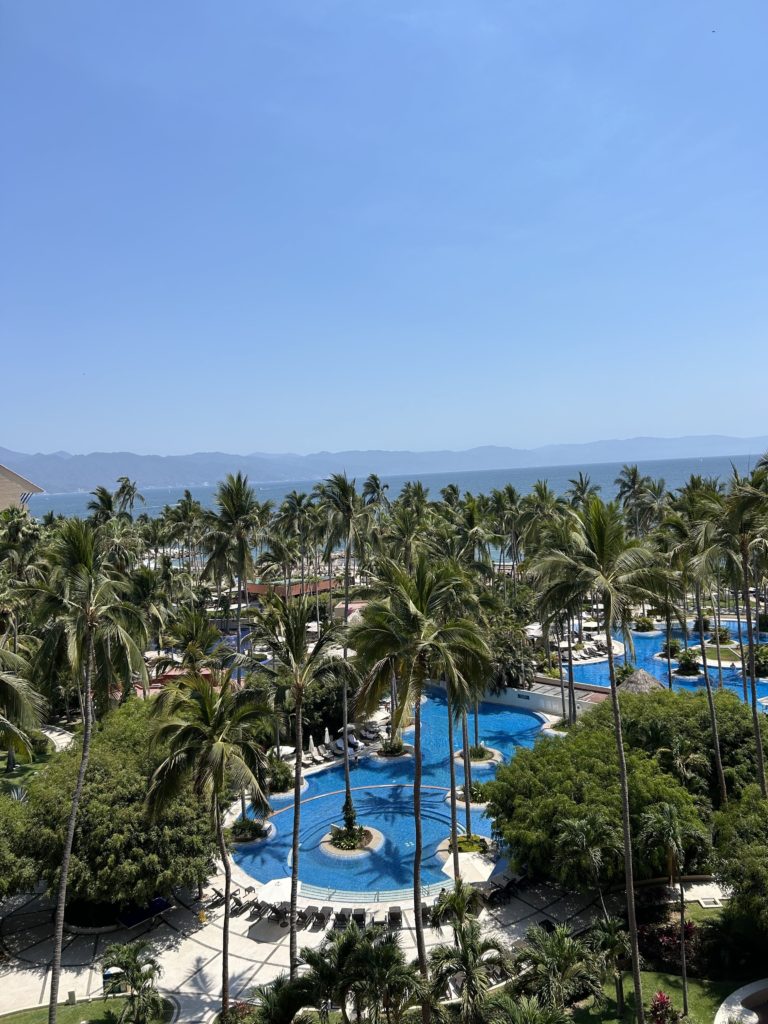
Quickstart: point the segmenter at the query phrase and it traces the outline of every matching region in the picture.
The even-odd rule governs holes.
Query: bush
[[[681,1018],[681,1013],[675,1010],[670,997],[662,991],[655,993],[651,1001],[649,1013],[653,1024],[676,1024]]]
[[[397,757],[405,754],[405,745],[400,737],[393,737],[382,742],[379,751],[380,756],[389,757]]]
[[[768,645],[758,645],[755,649],[755,670],[757,675],[763,677],[768,676]]]
[[[694,676],[699,674],[699,666],[698,655],[694,650],[690,649],[681,651],[678,657],[678,661],[677,674],[685,676]]]
[[[331,845],[338,849],[347,851],[359,849],[364,843],[366,837],[370,835],[363,826],[353,825],[351,828],[334,826],[331,827]]]
[[[641,616],[636,619],[634,627],[636,632],[648,632],[652,631],[656,628],[652,619],[648,616]]]
[[[703,614],[701,618],[696,620],[693,627],[694,631],[700,634],[709,632],[711,627],[711,621],[709,617]]]
[[[721,626],[720,628],[713,631],[711,639],[711,643],[728,644],[731,640],[731,633],[729,627]]]
[[[680,653],[682,648],[681,641],[676,638],[670,638],[669,641],[664,641],[662,648],[662,654],[666,657],[676,659]]]
[[[634,673],[636,668],[633,664],[626,662],[616,667],[615,672],[616,681],[619,684],[626,680],[630,676]]]
[[[470,794],[471,802],[476,803],[485,803],[488,799],[488,791],[487,789],[488,783],[481,783],[473,781],[470,790]],[[465,800],[465,789],[462,785],[459,790],[459,800]]]
[[[244,819],[240,818],[231,827],[230,831],[232,838],[236,841],[243,842],[263,838],[269,833],[269,828],[265,823],[248,818]]]
[[[761,632],[768,631],[768,612],[759,612],[758,617],[758,628]]]
[[[37,757],[45,756],[50,752],[51,744],[48,738],[43,732],[36,730],[32,730],[27,734],[30,740],[34,756]]]
[[[470,760],[475,761],[484,761],[489,759],[493,756],[491,750],[483,745],[476,746],[470,746]]]
[[[271,793],[281,793],[286,792],[291,789],[294,781],[294,772],[290,765],[273,754],[269,758],[268,762],[269,782],[269,789]]]

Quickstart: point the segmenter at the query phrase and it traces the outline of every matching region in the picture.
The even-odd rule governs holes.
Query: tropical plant
[[[107,950],[102,960],[106,980],[104,988],[105,995],[128,992],[126,1000],[117,1018],[118,1024],[150,1024],[163,1018],[164,1004],[155,984],[163,971],[150,943],[144,939],[124,944],[113,944]]]
[[[561,1009],[588,995],[599,997],[601,989],[599,960],[586,942],[573,936],[567,925],[559,924],[550,932],[537,925],[528,930],[525,942],[516,953],[515,961],[519,969],[526,968],[516,979],[516,987],[524,993],[537,996],[541,1003]]]
[[[454,979],[461,978],[458,1000],[458,1016],[462,1024],[484,1024],[486,1003],[490,989],[499,973],[505,973],[509,964],[509,955],[503,943],[497,938],[482,935],[478,922],[472,918],[466,918],[462,924],[456,923],[454,930],[454,943],[434,946],[430,954],[430,964],[433,987],[438,998],[444,997]]]
[[[156,700],[157,740],[168,744],[169,754],[154,772],[147,797],[150,808],[158,810],[178,793],[185,781],[191,779],[195,792],[207,803],[215,831],[225,878],[222,953],[222,1009],[225,1013],[229,1006],[229,935],[231,868],[225,840],[223,818],[230,786],[237,792],[248,791],[253,806],[263,810],[267,807],[265,792],[266,759],[256,739],[262,730],[267,712],[259,693],[251,688],[239,688],[229,671],[219,671],[205,677],[192,675],[183,677],[166,688]]]

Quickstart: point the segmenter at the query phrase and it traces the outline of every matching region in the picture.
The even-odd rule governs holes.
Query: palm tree
[[[266,810],[265,781],[268,763],[256,739],[263,729],[266,710],[258,692],[250,688],[240,689],[229,671],[218,671],[207,677],[189,674],[163,690],[155,703],[157,743],[168,743],[169,753],[152,775],[147,799],[150,809],[156,814],[173,799],[187,781],[191,780],[195,793],[208,804],[225,875],[222,959],[222,1013],[229,1008],[229,936],[231,869],[224,833],[223,819],[230,785],[238,792],[248,791],[254,808]]]
[[[639,840],[648,852],[664,861],[670,885],[677,881],[680,901],[680,941],[681,971],[683,987],[683,1016],[688,1016],[688,989],[685,935],[685,896],[683,882],[683,874],[687,847],[693,846],[699,849],[706,844],[706,838],[701,832],[682,821],[677,806],[663,801],[643,814]]]
[[[633,527],[633,535],[639,538],[641,534],[642,506],[648,489],[652,482],[650,477],[640,473],[638,466],[625,464],[622,468],[614,483],[617,488],[617,500],[625,511],[630,514]]]
[[[334,1003],[339,1006],[344,1024],[350,1024],[347,1005],[351,989],[361,981],[361,963],[359,953],[369,929],[360,929],[355,922],[349,922],[342,931],[333,931],[325,936],[320,946],[315,948],[305,947],[300,951],[301,961],[309,969],[302,977],[306,979],[313,994],[313,1003],[320,1008],[321,1019],[327,1020],[329,1004]]]
[[[118,973],[109,977],[105,984],[104,995],[121,993],[128,987],[128,996],[125,1004],[117,1018],[118,1024],[148,1024],[163,1017],[164,1003],[156,988],[157,981],[163,972],[150,943],[144,939],[124,944],[112,944],[101,959],[104,971],[116,969]]]
[[[118,514],[118,510],[116,509],[114,495],[106,487],[99,485],[91,492],[92,497],[87,504],[87,508],[90,513],[90,519],[94,525],[101,525],[108,521]]]
[[[590,476],[580,471],[576,477],[568,481],[571,486],[565,492],[571,506],[576,509],[581,509],[592,496],[599,494],[601,488],[599,484],[592,483]]]
[[[516,960],[517,966],[527,968],[517,979],[518,985],[523,992],[537,996],[544,1005],[563,1009],[575,999],[589,993],[599,997],[600,989],[599,969],[594,955],[585,942],[573,936],[567,925],[558,923],[550,933],[537,925],[528,930],[524,945],[518,949]]]
[[[208,531],[206,541],[210,554],[204,571],[206,576],[214,576],[219,573],[224,565],[230,566],[236,579],[237,591],[237,653],[241,654],[242,601],[244,586],[247,587],[247,578],[253,567],[253,547],[263,540],[271,508],[271,502],[259,503],[247,477],[239,472],[235,475],[229,474],[217,489],[215,500],[218,512],[209,514],[207,518]]]
[[[624,1013],[623,962],[631,956],[631,945],[629,936],[621,920],[613,916],[595,922],[589,934],[590,945],[600,957],[606,970],[612,974],[616,991],[617,1015],[619,1019],[623,1019]]]
[[[165,632],[165,639],[170,648],[177,652],[180,657],[180,666],[189,674],[200,674],[204,668],[222,667],[223,662],[231,656],[231,649],[223,640],[221,632],[213,625],[204,612],[194,609],[183,607],[169,623]],[[178,663],[172,658],[160,658],[157,664],[158,672],[173,667]]]
[[[364,611],[360,623],[351,627],[349,640],[365,673],[358,699],[358,706],[367,709],[374,705],[382,693],[388,692],[394,672],[398,687],[398,720],[392,723],[396,728],[405,709],[413,707],[414,729],[414,780],[413,791],[415,832],[413,885],[418,957],[422,978],[428,975],[421,906],[421,867],[422,845],[421,804],[422,759],[421,736],[421,700],[430,679],[444,678],[449,685],[457,680],[476,678],[487,664],[490,653],[478,625],[468,619],[453,617],[458,595],[466,585],[464,574],[452,564],[431,563],[423,553],[418,559],[412,576],[390,560],[382,560],[372,581],[374,592],[383,595],[370,602]],[[423,1008],[424,1015],[428,1018],[428,1008]]]
[[[477,918],[482,907],[482,898],[479,891],[473,886],[467,884],[457,877],[454,882],[453,888],[442,891],[434,906],[432,913],[432,925],[439,930],[444,923],[450,924],[454,931],[463,926],[470,920]]]
[[[144,505],[145,501],[144,496],[139,492],[135,481],[131,481],[127,476],[122,476],[117,479],[118,486],[114,494],[114,501],[119,514],[126,514],[130,517],[132,517],[136,502],[139,501]]]
[[[298,1024],[306,1019],[300,1012],[303,1008],[311,1005],[314,992],[309,978],[290,979],[286,974],[281,974],[270,983],[258,986],[249,993],[249,999],[255,1006],[252,1017],[249,1012],[248,1019],[258,1024]]]
[[[17,754],[27,758],[31,757],[32,747],[27,732],[39,725],[45,704],[43,699],[30,684],[31,668],[29,661],[24,655],[10,651],[0,642],[0,740],[8,749],[7,769],[11,771]]]
[[[609,919],[603,895],[602,876],[606,861],[615,860],[621,853],[621,843],[618,831],[602,809],[586,807],[580,817],[563,819],[559,824],[557,845],[568,877],[572,884],[578,886],[585,876],[591,876],[598,893],[604,918]]]
[[[618,762],[622,815],[627,911],[632,948],[633,975],[636,994],[636,1013],[638,1024],[644,1024],[637,929],[634,898],[634,880],[627,772],[613,654],[613,630],[621,627],[629,643],[629,628],[633,605],[670,587],[670,579],[649,548],[627,537],[619,508],[615,501],[607,504],[594,495],[579,515],[574,518],[574,544],[569,551],[552,550],[541,554],[534,573],[543,587],[542,606],[551,610],[575,605],[593,592],[598,593],[603,605],[615,738]]]
[[[97,676],[104,681],[108,693],[114,664],[118,661],[129,675],[133,672],[146,681],[146,673],[141,652],[131,635],[128,609],[124,600],[127,583],[114,572],[103,529],[88,521],[69,519],[58,525],[47,553],[48,570],[46,583],[30,586],[26,592],[36,601],[35,613],[44,630],[43,647],[64,647],[71,675],[79,682],[83,722],[80,763],[72,799],[63,848],[56,906],[49,1006],[49,1024],[56,1024],[68,876],[77,816],[90,755],[93,718],[93,684]]]
[[[350,572],[352,555],[364,546],[370,520],[370,509],[362,504],[362,500],[356,489],[355,480],[349,480],[345,473],[337,473],[328,478],[318,490],[328,513],[328,556],[339,543],[344,549],[344,624],[348,624],[351,580]],[[343,758],[345,782],[345,806],[351,813],[353,806],[351,786],[348,742],[348,692],[346,680],[342,686],[342,718],[344,746]],[[343,658],[347,659],[347,648],[345,643]]]
[[[331,657],[328,651],[337,638],[337,631],[332,627],[320,633],[314,645],[307,645],[307,626],[312,616],[312,606],[305,598],[285,599],[273,595],[258,613],[250,640],[268,651],[269,659],[254,665],[256,672],[285,687],[292,700],[295,719],[294,815],[293,822],[290,927],[290,977],[295,978],[298,964],[297,937],[297,904],[299,871],[303,736],[303,708],[305,700],[317,686],[327,679],[341,675],[347,667],[345,663]]]
[[[349,988],[353,997],[366,1013],[366,1019],[375,1024],[380,1024],[382,1017],[386,1024],[398,1024],[411,1007],[418,1004],[428,995],[416,966],[406,960],[398,934],[381,927],[366,928],[353,959],[353,973],[358,975]]]
[[[536,997],[514,997],[507,992],[502,992],[490,994],[485,1004],[485,1021],[489,1024],[568,1024],[572,1017],[561,1007],[542,1005]]]
[[[498,938],[482,935],[478,922],[471,918],[455,926],[455,943],[435,945],[430,954],[430,963],[433,987],[437,998],[442,998],[454,978],[461,976],[461,987],[459,995],[458,1017],[462,1024],[485,1024],[485,1008],[489,991],[494,982],[494,973],[507,970],[510,957],[504,945]]]

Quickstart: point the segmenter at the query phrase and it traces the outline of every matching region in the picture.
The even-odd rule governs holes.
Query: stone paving
[[[177,1003],[181,1022],[207,1022],[218,1008],[221,979],[222,908],[207,911],[204,923],[198,917],[201,907],[188,893],[181,893],[176,906],[149,923],[135,928],[90,935],[66,933],[60,994],[63,1001],[71,990],[78,999],[99,997],[103,991],[99,961],[109,944],[147,937],[153,943],[163,969],[160,989]],[[49,964],[52,953],[52,902],[45,896],[29,894],[11,899],[0,909],[0,943],[0,1013],[45,1004],[49,990]],[[257,985],[268,983],[289,968],[288,929],[275,923],[248,920],[248,913],[230,918],[230,979],[232,998],[245,997]],[[481,921],[486,929],[501,936],[511,944],[521,940],[530,926],[545,920],[570,922],[577,930],[586,926],[594,915],[594,896],[569,894],[553,885],[531,885],[508,903],[482,912]],[[401,937],[407,956],[416,957],[413,911],[404,903]],[[317,947],[331,925],[324,928],[312,927],[300,931],[299,946]],[[430,927],[425,930],[427,949],[447,938]],[[368,904],[369,911],[383,917],[385,904]],[[223,879],[217,877],[212,884],[220,888]]]

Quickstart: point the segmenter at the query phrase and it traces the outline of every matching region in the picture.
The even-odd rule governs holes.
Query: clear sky
[[[768,4],[763,0],[471,0],[132,0],[0,0],[0,252],[0,445],[24,451],[119,449],[155,452],[464,447],[486,443],[521,446],[642,434],[765,433],[768,302]]]

